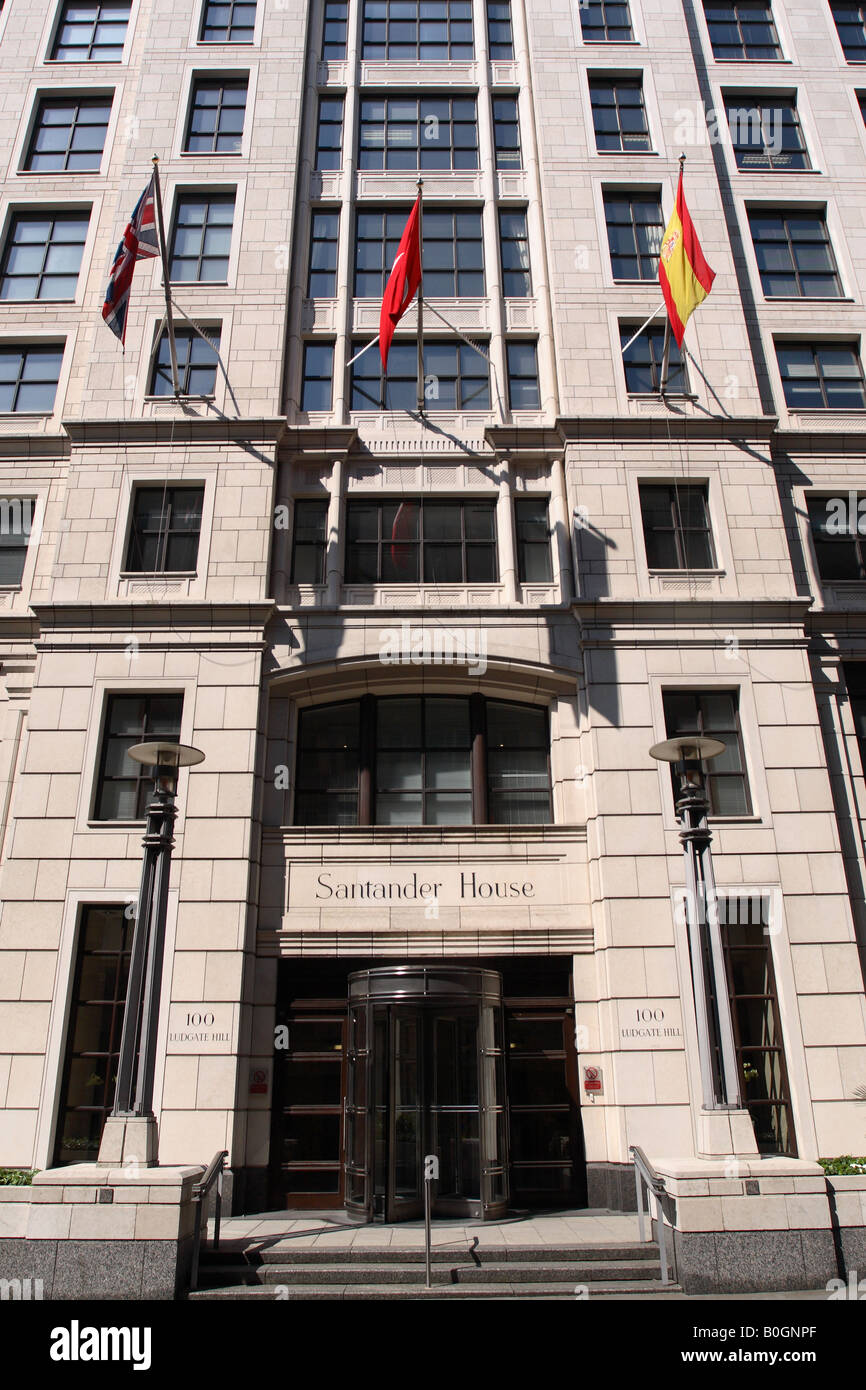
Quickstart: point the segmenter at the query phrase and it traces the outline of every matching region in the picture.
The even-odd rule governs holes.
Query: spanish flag
[[[681,347],[687,321],[691,314],[710,293],[716,274],[708,265],[704,257],[685,201],[682,170],[680,170],[675,209],[671,216],[663,237],[659,263],[659,279],[667,308],[672,331],[678,347]]]

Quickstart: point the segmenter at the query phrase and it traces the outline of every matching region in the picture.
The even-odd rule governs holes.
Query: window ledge
[[[659,157],[660,152],[654,149],[629,151],[619,150],[602,150],[596,149],[597,156],[604,158],[610,157],[617,158],[625,157],[629,158],[650,156]]]
[[[170,395],[149,395],[144,396],[144,404],[182,404],[188,402],[196,402],[213,403],[216,399],[216,395],[192,395],[182,394],[178,396]]]
[[[659,577],[663,578],[688,576],[693,575],[701,578],[724,577],[726,573],[725,569],[717,568],[700,569],[683,567],[669,568],[654,568],[648,567],[648,574],[652,577]]]
[[[150,580],[159,581],[167,579],[197,579],[197,571],[147,571],[133,572],[122,570],[118,578],[125,580]]]
[[[195,159],[199,158],[206,159],[222,158],[231,159],[244,158],[243,151],[192,151],[182,150],[179,157],[189,159]]]
[[[845,304],[858,302],[851,296],[774,296],[765,294],[764,298],[767,303],[790,303],[800,305],[805,305],[817,303],[826,304]]]
[[[739,175],[755,175],[761,177],[768,175],[795,176],[822,176],[824,171],[818,168],[804,169],[789,169],[747,168],[737,165],[736,170]]]
[[[112,831],[138,830],[147,825],[146,820],[112,821],[88,819],[86,822],[88,829],[98,829]]]

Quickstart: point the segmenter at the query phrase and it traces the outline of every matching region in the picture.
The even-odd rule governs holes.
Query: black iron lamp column
[[[201,763],[205,755],[194,747],[163,741],[138,744],[128,749],[130,759],[154,769],[154,787],[146,812],[143,865],[134,930],[114,1103],[111,1117],[152,1118],[154,1076],[170,870],[179,768]]]
[[[675,810],[683,825],[680,835],[684,853],[686,877],[686,905],[704,1108],[710,1109],[739,1109],[742,1105],[711,850],[712,835],[708,825],[709,804],[704,785],[702,763],[723,754],[726,746],[719,740],[697,735],[672,738],[650,748],[651,757],[673,764],[681,784]]]

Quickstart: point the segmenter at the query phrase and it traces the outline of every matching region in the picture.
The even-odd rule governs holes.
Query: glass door
[[[425,1135],[423,1058],[420,1051],[424,1020],[423,1011],[416,1007],[377,1005],[376,1010],[387,1010],[389,1042],[390,1101],[388,1127],[389,1137],[388,1176],[386,1198],[387,1221],[411,1219],[423,1215],[422,1173]]]

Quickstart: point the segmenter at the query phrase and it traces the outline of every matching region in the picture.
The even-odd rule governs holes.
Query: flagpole
[[[670,314],[668,314],[665,331],[659,395],[663,397],[666,393],[668,380],[671,339],[671,327]],[[678,186],[683,177],[683,171],[686,158],[685,153],[681,153],[679,160],[679,175]]]
[[[176,345],[170,293],[170,285],[168,269],[159,172],[159,158],[155,154],[152,159],[154,170],[155,200],[157,217],[157,225],[160,256],[162,265],[166,312],[166,321],[168,334],[173,387],[175,398],[180,396],[179,380]]]
[[[419,413],[423,418],[425,407],[423,346],[423,228],[422,213],[423,179],[419,177],[417,182],[418,194],[418,237],[419,259],[422,269],[422,275],[417,294],[417,407]]]

